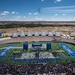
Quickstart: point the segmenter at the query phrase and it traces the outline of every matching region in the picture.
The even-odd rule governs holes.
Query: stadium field
[[[11,48],[10,49],[3,57],[4,58],[0,59],[0,62],[8,63],[13,64],[18,64],[16,65],[21,64],[19,65],[28,64],[25,62],[16,62],[13,60],[11,59],[20,58],[22,57],[22,54],[23,54],[27,55],[27,53],[33,53],[33,48],[31,47],[33,43],[34,44],[43,44],[43,48],[42,46],[41,51],[38,51],[41,53],[47,55],[45,54],[46,52],[48,56],[48,52],[50,54],[51,53],[52,54],[54,58],[58,58],[57,57],[61,59],[62,60],[59,61],[55,61],[49,62],[47,63],[52,63],[52,64],[56,63],[60,63],[60,62],[61,61],[61,63],[67,62],[65,61],[70,62],[75,60],[75,58],[71,58],[69,54],[59,45],[62,43],[52,42],[27,42],[29,43],[25,42],[29,45],[27,46],[30,46],[30,49],[29,47],[27,51],[23,49],[23,44],[26,44],[24,43],[13,43],[14,46]],[[74,51],[75,51],[75,46],[71,44],[65,43],[66,45]],[[2,50],[3,49],[9,46],[9,44],[3,44],[5,45],[1,45],[0,48],[0,53]],[[49,50],[46,49],[46,43],[51,43],[51,49]],[[12,53],[17,52],[21,53],[21,54],[15,54],[15,55]],[[63,58],[64,57],[66,58]]]

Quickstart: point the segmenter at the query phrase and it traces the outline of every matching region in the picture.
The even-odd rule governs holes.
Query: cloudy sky
[[[75,21],[75,0],[0,0],[0,21]]]

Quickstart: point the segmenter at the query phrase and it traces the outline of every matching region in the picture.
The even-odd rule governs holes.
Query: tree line
[[[63,26],[75,26],[75,25],[69,25],[71,24],[67,25],[68,24],[61,25],[51,24],[45,25],[47,24],[6,24],[4,25],[0,25],[0,29],[12,28],[25,27],[29,28],[38,27],[45,27],[49,26],[53,27],[60,26],[58,27]]]

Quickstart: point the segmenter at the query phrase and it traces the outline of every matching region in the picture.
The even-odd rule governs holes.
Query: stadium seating
[[[65,51],[68,52],[69,55],[73,57],[75,57],[75,52],[65,44],[60,44],[61,47],[64,48]]]
[[[9,46],[3,49],[0,53],[0,59],[3,58],[3,57],[10,49],[11,48],[15,45],[11,44]]]

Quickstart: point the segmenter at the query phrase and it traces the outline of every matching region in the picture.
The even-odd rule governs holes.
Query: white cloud
[[[36,13],[33,13],[33,15],[38,15],[38,12],[34,12]]]
[[[63,13],[71,13],[69,12],[74,13],[75,13],[75,6],[61,6],[57,7],[52,7],[42,8],[42,12],[48,12],[46,13],[50,12],[54,13],[52,12],[56,13],[54,12]]]
[[[61,11],[61,9],[70,10],[68,9],[73,10],[75,9],[75,6],[60,6],[58,7],[52,7],[42,8],[42,11],[54,10],[56,10],[60,9]]]
[[[71,9],[75,8],[75,6],[60,6],[58,7],[53,7],[41,8],[44,10],[51,10],[54,9],[52,10],[59,9]]]
[[[27,13],[30,15],[32,15],[32,13]]]
[[[43,2],[45,0],[40,0]]]
[[[23,16],[23,18],[26,18],[26,16]]]
[[[26,16],[13,16],[9,19],[12,21],[25,21],[27,19]]]
[[[54,10],[47,10],[44,12],[56,12],[65,13],[63,12],[67,13],[71,13],[69,12],[74,13],[75,13],[75,9],[67,9],[69,10],[65,9],[60,9],[62,10],[58,9],[56,10],[52,9]]]
[[[65,17],[61,18],[59,17],[55,17],[45,18],[36,16],[33,18],[27,18],[26,21],[75,21],[75,17],[71,18],[70,17],[64,18]]]
[[[12,11],[11,14],[18,14],[18,12]]]
[[[65,14],[61,14],[64,16],[65,16]]]
[[[54,16],[58,16],[58,14],[54,14]]]
[[[10,12],[13,14],[15,14],[15,11]]]
[[[21,16],[13,16],[11,19],[11,21],[20,21],[24,18]]]
[[[44,17],[46,18],[42,17],[37,17],[39,16],[31,17],[19,16],[14,16],[10,18],[2,17],[0,17],[0,21],[75,21],[75,17]],[[25,17],[25,18],[24,19],[24,17]]]
[[[56,2],[61,2],[61,0],[56,0]]]
[[[36,13],[27,13],[30,15],[38,15],[38,12],[34,12]]]
[[[0,14],[3,16],[10,14],[9,13],[9,11],[4,11]]]
[[[42,21],[45,20],[41,17],[37,17],[37,15],[34,19],[34,20],[38,21]]]

